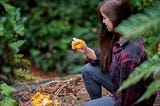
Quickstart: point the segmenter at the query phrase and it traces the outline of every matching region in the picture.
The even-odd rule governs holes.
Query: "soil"
[[[58,77],[50,79],[44,79],[40,81],[29,82],[19,83],[18,83],[12,86],[17,89],[17,93],[16,91],[13,95],[13,98],[17,100],[19,104],[19,106],[31,106],[32,101],[31,97],[32,98],[36,92],[39,92],[43,94],[46,94],[51,95],[55,100],[55,96],[59,100],[61,105],[56,105],[59,106],[82,106],[84,102],[89,101],[87,100],[91,100],[90,99],[84,85],[83,80],[81,74],[77,74],[79,75],[70,75],[62,78]],[[107,96],[111,94],[106,90],[102,89],[103,93],[103,96]]]
[[[30,69],[29,67],[29,72],[33,73],[35,76],[38,76],[45,79],[46,78],[54,78],[58,76],[59,75],[55,72],[57,71],[52,70],[52,71],[46,73],[41,70],[43,69],[37,68],[32,62]]]
[[[43,80],[28,82],[18,83],[12,86],[17,89],[17,93],[16,91],[13,95],[13,98],[17,100],[19,104],[19,106],[33,106],[31,105],[32,99],[31,99],[37,91],[42,93],[51,95],[53,100],[56,97],[59,101],[61,105],[55,105],[58,106],[82,106],[84,102],[89,101],[90,99],[86,90],[85,87],[82,76],[81,74],[74,75],[70,75],[63,77],[59,77],[57,73],[54,71],[52,71],[48,73],[47,74],[42,72],[39,68],[36,68],[33,64],[32,67],[28,70],[32,73],[43,78]],[[160,106],[160,91],[159,89],[159,93],[156,99],[154,106]],[[105,96],[111,95],[108,91],[103,88],[102,91],[102,95]],[[155,76],[159,79],[160,79],[160,76]]]

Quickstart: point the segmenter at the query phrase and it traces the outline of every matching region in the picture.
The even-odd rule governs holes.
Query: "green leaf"
[[[160,88],[160,80],[156,80],[150,84],[144,94],[140,97],[136,103],[138,103],[144,100],[150,98],[148,97],[152,96],[152,94],[156,92],[156,90]]]
[[[17,59],[19,59],[23,57],[25,55],[21,54],[14,54],[14,58]]]
[[[14,25],[14,30],[17,34],[22,35],[24,35],[24,26],[22,25],[16,25],[15,27]]]
[[[42,78],[38,76],[36,76],[33,74],[26,72],[25,73],[23,69],[18,69],[18,71],[17,69],[15,73],[14,71],[14,74],[16,79],[25,80],[26,81],[27,80],[31,81],[32,80],[42,80]]]
[[[3,24],[0,24],[0,37],[3,36],[4,36],[4,28]]]
[[[7,2],[10,0],[0,0],[0,3]]]
[[[17,106],[18,104],[14,99],[7,97],[5,97],[4,100],[0,101],[0,106]]]
[[[0,91],[3,95],[4,94],[9,97],[11,94],[12,93],[16,91],[16,89],[7,85],[8,84],[2,83],[4,84],[0,84]],[[1,106],[5,106],[7,105],[3,105]]]
[[[15,59],[14,63],[13,63],[15,67],[26,69],[28,69],[31,65],[30,61],[26,59],[21,58],[19,59]]]
[[[17,52],[15,53],[19,52],[19,47],[20,47],[24,44],[25,40],[18,40],[20,41],[16,41],[12,43],[10,43],[10,45],[11,49],[15,51],[13,52]]]
[[[11,68],[8,66],[3,66],[2,69],[2,71],[6,74],[10,73],[11,72]]]
[[[40,55],[40,50],[36,49],[31,49],[30,51],[32,56],[33,55],[34,57],[38,57],[36,56]]]
[[[7,12],[14,11],[15,9],[16,8],[11,5],[6,3],[2,3],[2,4]]]
[[[156,73],[156,71],[160,71],[160,57],[157,55],[154,56],[150,59],[146,61],[143,63],[132,72],[127,79],[127,80],[124,81],[120,87],[117,92],[119,92],[124,89],[138,82],[142,79],[145,79],[155,71]]]
[[[122,22],[121,24],[116,27],[115,31],[121,33],[123,36],[124,34],[125,39],[137,38],[148,33],[148,32],[153,31],[158,32],[160,29],[159,25],[160,23],[160,1],[159,3],[158,1],[156,6],[145,9],[146,10],[142,13],[138,13],[129,17],[127,20],[123,21]]]

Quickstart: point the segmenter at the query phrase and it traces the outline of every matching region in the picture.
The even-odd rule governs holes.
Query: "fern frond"
[[[154,71],[159,72],[160,72],[160,57],[158,55],[154,55],[156,56],[152,56],[154,57],[148,60],[143,63],[132,72],[128,78],[128,79],[123,82],[121,86],[118,90],[117,92],[118,92],[138,82],[142,79],[144,78],[145,79],[153,73]]]
[[[7,12],[10,11],[14,11],[16,8],[13,6],[7,3],[6,4],[3,0],[2,4]]]
[[[29,68],[31,64],[29,60],[24,58],[23,55],[24,54],[14,54],[12,59],[11,62],[10,62],[13,67],[17,68],[28,69]]]
[[[151,57],[158,52],[158,48],[156,47],[158,47],[158,43],[160,43],[160,32],[159,34],[155,34],[158,36],[153,36],[146,38],[145,45],[146,43],[146,51],[149,57]]]
[[[17,80],[22,81],[22,80],[26,81],[27,79],[27,81],[36,80],[41,80],[42,78],[33,74],[28,72],[24,72],[23,69],[19,68],[21,69],[16,69],[18,70],[14,71],[14,78]]]
[[[152,96],[153,93],[156,92],[157,89],[160,88],[160,80],[155,80],[155,81],[151,83],[145,92],[138,100],[136,103],[138,103],[144,100],[150,98],[148,97]]]
[[[12,43],[9,44],[10,48],[16,53],[20,52],[19,51],[19,47],[20,47],[24,44],[25,40],[20,40],[16,41]]]
[[[21,58],[22,59],[16,59],[14,62],[14,67],[20,68],[27,69],[29,68],[31,64],[29,60]]]
[[[160,26],[159,28],[160,22],[160,1],[159,3],[158,1],[156,6],[145,9],[143,13],[138,13],[129,17],[127,20],[123,21],[122,22],[122,23],[115,28],[115,31],[121,33],[126,39],[135,38],[135,39],[141,36],[146,34],[151,31],[157,32],[160,31]]]

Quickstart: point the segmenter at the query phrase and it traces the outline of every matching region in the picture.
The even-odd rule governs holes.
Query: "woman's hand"
[[[82,39],[73,38],[72,43],[71,45],[73,50],[77,52],[85,54],[89,59],[95,60],[97,58],[95,53],[94,50],[88,47],[87,46],[85,42],[86,41],[80,40]]]
[[[85,41],[82,40],[77,38],[73,38],[72,43],[71,45],[73,50],[77,52],[85,54],[87,47],[87,46],[85,42]]]

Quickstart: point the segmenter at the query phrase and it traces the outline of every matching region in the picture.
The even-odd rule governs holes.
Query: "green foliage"
[[[133,15],[126,20],[128,21],[123,21],[121,25],[119,25],[116,29],[117,32],[119,32],[125,36],[125,38],[130,38],[128,37],[132,38],[130,37],[134,38],[137,38],[142,35],[146,35],[151,32],[150,31],[150,30],[155,33],[159,32],[160,28],[159,26],[158,28],[158,26],[160,22],[160,6],[157,5],[160,5],[160,4],[157,4],[156,6],[149,8],[145,9],[143,13],[138,13],[134,15]],[[157,35],[156,35],[154,36],[159,36]]]
[[[159,87],[160,89],[160,80],[155,80],[157,81],[152,82],[147,89],[142,97],[138,99],[140,100],[137,101],[137,103],[149,98],[151,95],[152,97],[153,92],[154,94],[155,92]]]
[[[25,33],[24,25],[25,18],[21,18],[20,13],[20,9],[16,8],[15,7],[11,5],[6,2],[8,0],[4,0],[0,2],[0,9],[1,11],[0,16],[1,14],[0,21],[0,61],[0,66],[1,74],[3,74],[7,75],[11,80],[12,74],[15,68],[27,68],[30,64],[28,60],[24,59],[22,54],[19,54],[20,48],[23,44],[24,44],[25,40],[23,40],[24,33]]]
[[[159,1],[157,0],[129,0],[131,5],[133,6],[131,7],[135,10],[133,11],[142,11],[143,9],[152,5],[156,3],[155,2]]]
[[[15,100],[11,98],[11,94],[17,90],[15,89],[14,88],[7,85],[8,84],[2,83],[4,84],[0,84],[0,95],[3,95],[4,96],[3,100],[0,101],[0,106],[17,106],[18,104]]]
[[[135,69],[136,70],[132,72],[132,75],[131,73],[127,80],[123,82],[122,86],[118,89],[118,92],[130,86],[131,85],[132,85],[138,82],[143,78],[144,80],[150,75],[154,72],[160,72],[160,67],[159,69],[160,63],[160,56],[156,55],[152,58],[148,59],[148,61],[146,61],[140,65],[140,66]]]
[[[153,5],[147,5],[150,6],[144,9],[143,8],[143,12],[139,12],[134,15],[133,15],[126,20],[121,23],[116,29],[117,33],[118,32],[125,36],[123,37],[126,39],[137,39],[142,36],[144,37],[144,39],[148,55],[149,59],[143,63],[138,67],[133,72],[126,81],[124,81],[122,85],[118,90],[118,92],[128,87],[129,86],[134,84],[140,81],[140,80],[144,80],[149,77],[152,73],[160,73],[160,56],[158,52],[158,45],[160,42],[160,27],[158,26],[160,23],[160,6],[159,8],[160,3],[158,0],[154,0],[149,3]],[[142,101],[150,97],[160,86],[160,82],[159,80],[155,80],[155,81],[151,83],[147,90],[137,102],[137,103]],[[137,1],[137,2],[141,2],[145,0],[139,0],[141,1]],[[135,0],[131,0],[133,1]]]
[[[18,106],[18,103],[13,99],[9,97],[5,97],[4,100],[0,101],[0,105],[3,106]]]
[[[61,75],[70,74],[74,74],[81,73],[81,70],[82,66],[85,62],[84,59],[85,61],[86,57],[84,57],[84,55],[72,52],[73,51],[68,51],[67,55],[66,56],[66,60],[68,61],[64,61],[60,63],[55,64],[57,65],[57,69],[60,70],[64,71],[63,72],[63,74]],[[61,66],[61,64],[66,64],[66,66],[64,67]],[[73,65],[70,64],[75,64]]]
[[[26,41],[22,40],[18,40],[20,41],[13,42],[9,44],[10,48],[16,53],[20,52],[19,51],[19,47],[21,47],[24,43]],[[20,55],[20,57],[21,57],[21,56]]]
[[[2,83],[4,84],[0,84],[0,88],[1,94],[5,94],[6,96],[10,96],[11,94],[12,93],[17,90],[15,90],[15,89],[7,85],[8,84]]]
[[[28,72],[23,71],[22,69],[20,69],[16,70],[16,72],[14,74],[14,79],[20,81],[30,81],[37,80],[41,80],[42,78],[38,76],[36,76]]]
[[[32,0],[24,1],[10,0],[12,5],[17,6],[15,7],[21,8],[21,11],[22,15],[27,17],[27,22],[25,23],[25,27],[27,31],[25,35],[26,42],[23,47],[23,51],[28,51],[27,54],[32,59],[34,63],[35,61],[36,66],[41,68],[46,72],[51,70],[55,70],[59,73],[62,74],[63,70],[68,70],[69,67],[74,67],[75,66],[79,64],[68,64],[68,62],[67,61],[71,59],[66,56],[71,54],[67,51],[71,50],[71,46],[70,45],[73,37],[77,37],[86,40],[88,45],[90,46],[94,45],[94,42],[97,37],[98,30],[96,27],[98,26],[97,22],[96,13],[96,8],[100,0],[80,0],[82,1],[72,0]],[[73,63],[75,63],[74,61],[73,59]]]

